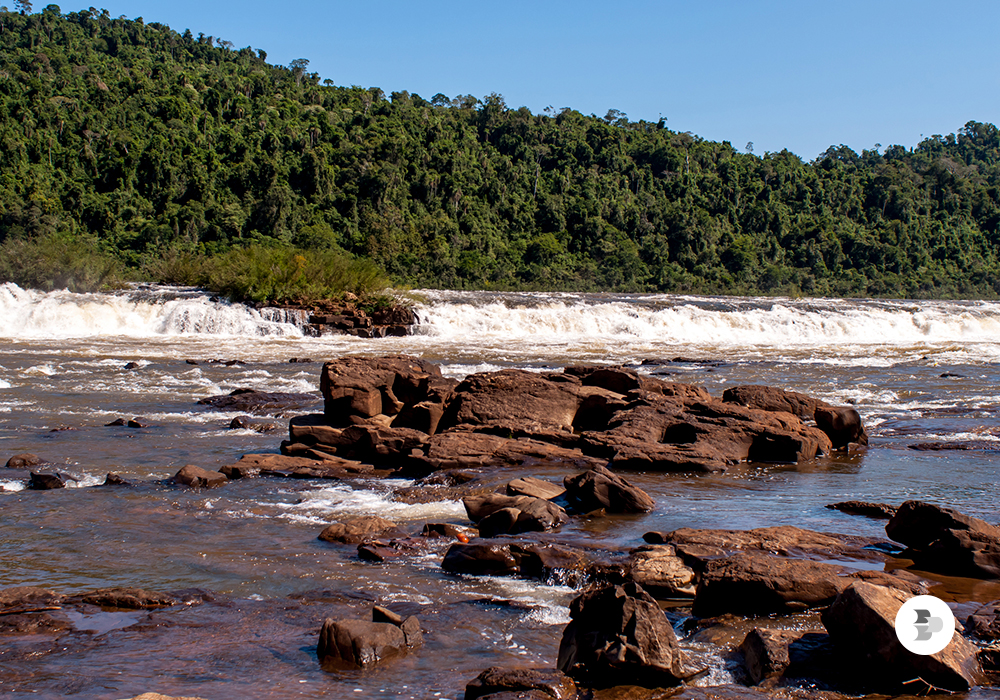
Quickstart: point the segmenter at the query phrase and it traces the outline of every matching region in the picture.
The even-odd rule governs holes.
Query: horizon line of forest
[[[64,13],[54,4],[32,15],[30,2],[18,0],[15,12],[0,10],[0,279],[38,288],[98,289],[131,279],[201,285],[242,300],[260,301],[377,292],[391,285],[465,289],[659,292],[929,298],[997,298],[1000,292],[1000,129],[971,120],[954,134],[932,136],[911,149],[896,145],[857,152],[835,145],[808,163],[786,150],[759,156],[667,128],[665,122],[632,121],[615,109],[602,118],[567,109],[539,114],[509,107],[499,94],[423,97],[322,81],[301,58],[284,67],[266,63],[266,52],[136,19],[112,18],[106,9]]]

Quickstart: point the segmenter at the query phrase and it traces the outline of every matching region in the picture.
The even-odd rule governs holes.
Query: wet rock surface
[[[571,621],[564,631],[559,650],[558,668],[575,679],[599,687],[637,683],[649,687],[666,687],[677,685],[685,676],[682,653],[673,629],[654,599],[635,583],[620,586],[605,586],[588,591],[573,600],[570,607]]]
[[[318,402],[318,397],[312,394],[301,393],[263,392],[251,389],[236,389],[227,395],[215,396],[202,399],[197,402],[198,405],[210,407],[219,410],[280,417],[294,415],[315,406]]]
[[[948,646],[940,652],[930,655],[917,655],[906,650],[899,641],[894,624],[899,609],[911,595],[897,589],[874,585],[864,582],[856,582],[845,589],[821,617],[835,643],[867,672],[871,675],[870,683],[890,692],[899,692],[906,688],[905,683],[919,677],[923,682],[910,687],[918,693],[930,687],[955,692],[964,692],[981,680],[981,673],[976,656],[977,648],[957,632]]]
[[[473,374],[460,383],[443,377],[438,366],[416,357],[398,356],[375,358],[347,357],[325,363],[321,374],[324,414],[293,418],[285,454],[297,454],[306,449],[374,464],[390,463],[426,473],[442,469],[517,465],[532,460],[573,465],[593,470],[722,471],[741,461],[796,462],[829,452],[852,429],[852,442],[862,442],[860,419],[846,427],[840,423],[857,415],[854,409],[820,406],[833,413],[822,429],[805,424],[799,414],[814,418],[821,403],[803,396],[766,387],[768,402],[737,391],[727,400],[713,399],[704,388],[665,382],[624,367],[568,367],[562,372],[532,372],[512,370]]]
[[[951,509],[919,501],[907,501],[901,505],[896,513],[886,526],[886,533],[890,538],[908,546],[902,556],[912,559],[919,569],[953,575],[989,579],[1000,577],[1000,528],[983,520],[967,516]]]

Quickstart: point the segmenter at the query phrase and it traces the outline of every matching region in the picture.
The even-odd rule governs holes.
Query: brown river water
[[[40,294],[5,285],[0,287],[0,460],[21,452],[37,453],[77,480],[66,490],[34,492],[0,473],[0,587],[37,584],[69,595],[107,586],[134,586],[159,591],[183,591],[203,602],[169,610],[80,614],[55,647],[50,637],[28,635],[0,642],[0,696],[123,698],[147,691],[212,698],[392,697],[461,698],[465,684],[490,664],[553,666],[576,582],[450,576],[439,569],[447,541],[416,556],[379,564],[361,562],[354,548],[316,540],[324,524],[350,515],[381,514],[416,532],[426,522],[469,523],[459,500],[410,504],[393,497],[403,480],[339,482],[247,478],[204,492],[162,484],[185,463],[214,469],[253,452],[276,452],[288,419],[268,435],[227,428],[235,414],[203,408],[197,400],[243,387],[269,391],[317,392],[321,361],[344,355],[413,354],[439,363],[449,377],[509,367],[543,370],[584,363],[626,364],[719,393],[731,385],[770,384],[857,407],[873,438],[864,452],[794,466],[747,464],[720,475],[628,474],[658,502],[648,515],[571,521],[559,537],[616,549],[637,546],[644,532],[682,527],[746,528],[790,524],[817,530],[884,537],[883,523],[828,510],[824,505],[849,498],[893,503],[917,497],[996,522],[1000,479],[1000,304],[981,302],[909,302],[555,294],[501,294],[424,291],[417,296],[420,322],[410,337],[366,340],[345,336],[305,338],[292,318],[220,303],[192,289],[144,288],[113,295]],[[372,671],[322,671],[315,659],[315,643],[323,617],[365,616],[374,601],[420,618],[426,633],[422,650]],[[722,693],[739,678],[733,660],[688,635],[681,641],[689,657],[712,671],[697,684]],[[950,601],[1000,599],[998,585],[942,578],[934,593]],[[914,451],[909,445],[926,442],[963,443],[969,450]],[[112,470],[135,484],[128,488],[97,488]],[[104,427],[118,417],[141,417],[147,428]],[[538,469],[536,476],[560,480],[565,471]],[[816,624],[805,616],[784,621],[790,626]],[[679,631],[689,612],[670,612]],[[996,697],[990,689],[976,689],[972,697]]]

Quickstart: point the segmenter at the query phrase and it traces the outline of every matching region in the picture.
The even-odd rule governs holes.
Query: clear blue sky
[[[846,144],[859,152],[876,144],[913,146],[925,135],[954,133],[970,120],[1000,124],[1000,2],[987,0],[940,2],[924,0],[830,0],[826,2],[729,0],[620,2],[512,0],[502,3],[443,0],[358,0],[261,2],[257,0],[114,0],[103,4],[113,15],[159,22],[267,51],[269,62],[285,64],[296,58],[310,59],[309,69],[341,85],[379,86],[387,93],[405,90],[422,96],[501,93],[510,107],[526,106],[537,114],[550,105],[602,116],[613,107],[633,120],[667,118],[667,127],[713,140],[728,140],[741,151],[752,140],[756,154],[787,148],[809,161],[831,145]],[[63,12],[83,9],[63,3]]]

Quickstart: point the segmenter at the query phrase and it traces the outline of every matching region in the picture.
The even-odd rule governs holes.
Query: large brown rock
[[[317,648],[317,655],[321,662],[338,661],[348,666],[361,667],[369,667],[406,652],[407,648],[406,637],[400,627],[390,623],[361,620],[334,620],[327,617],[322,627]]]
[[[497,422],[527,423],[550,429],[571,431],[584,396],[576,384],[570,382],[558,383],[536,373],[511,369],[496,372],[473,374],[460,383],[455,389],[439,427],[444,430],[460,425],[474,426]]]
[[[581,510],[585,512],[603,509],[610,513],[634,513],[647,512],[653,509],[655,502],[645,491],[631,484],[622,477],[601,466],[597,466],[579,475],[565,477],[564,483],[568,498]]]
[[[317,647],[317,655],[321,663],[342,666],[366,668],[402,654],[421,645],[424,639],[419,621],[415,616],[403,617],[383,607],[374,606],[371,621],[353,619],[345,620],[334,620],[328,617],[323,623]]]
[[[845,556],[858,559],[870,559],[879,556],[864,548],[878,541],[871,538],[847,535],[822,533],[791,526],[775,526],[748,530],[728,530],[681,528],[667,533],[649,532],[644,535],[644,540],[651,544],[672,544],[685,561],[696,569],[702,569],[707,561],[723,557],[728,554],[745,551],[776,554],[785,557],[809,558],[822,560]]]
[[[970,634],[980,639],[993,642],[1000,639],[1000,600],[995,600],[980,607],[967,618],[966,628]]]
[[[682,654],[672,627],[654,599],[634,582],[621,585],[609,585],[589,590],[573,600],[570,607],[571,621],[564,631],[558,654],[558,668],[576,679],[597,687],[605,687],[628,684],[652,687],[676,686],[683,678]]]
[[[814,561],[789,559],[758,553],[742,552],[725,558],[707,561],[701,575],[692,611],[698,617],[709,617],[726,613],[752,615],[788,612],[829,604],[848,583],[840,576],[843,567]]]
[[[835,449],[844,448],[851,444],[868,445],[869,438],[860,416],[856,409],[849,407],[843,407],[821,406],[816,409],[815,416],[816,426],[829,437]]]
[[[980,671],[976,658],[976,648],[957,631],[950,644],[942,651],[932,655],[917,655],[906,650],[899,641],[895,629],[895,618],[902,604],[911,597],[908,593],[895,589],[857,581],[840,593],[834,602],[822,615],[823,623],[838,646],[871,674],[872,680],[882,683],[885,690],[898,692],[905,682],[918,678],[937,688],[957,692],[964,692],[980,681]]]
[[[887,535],[892,539],[913,548],[922,548],[927,546],[950,530],[955,531],[961,530],[979,533],[996,540],[1000,540],[1000,528],[983,520],[965,515],[953,509],[915,500],[903,502],[885,528]]]
[[[962,514],[954,510],[919,501],[907,501],[901,505],[896,514],[886,526],[886,532],[892,539],[909,546],[904,555],[913,560],[917,568],[952,575],[980,578],[1000,578],[1000,528],[985,521]]]
[[[499,494],[484,494],[486,495],[470,496],[462,499],[470,520],[477,524],[497,512],[505,509],[517,511],[515,518],[520,528],[516,530],[508,530],[508,532],[522,532],[547,530],[558,526],[566,520],[566,513],[561,507],[547,500],[528,496],[507,496]]]
[[[444,398],[434,391],[447,393],[448,380],[444,379],[437,365],[414,357],[398,356],[377,358],[345,357],[325,363],[321,375],[320,387],[324,400],[325,414],[331,425],[348,425],[352,416],[370,418],[380,414],[396,417],[406,406],[437,398],[440,404]]]
[[[506,495],[511,496],[528,496],[550,500],[557,498],[566,492],[565,487],[554,483],[533,477],[528,476],[515,479],[509,482],[506,487]]]
[[[520,544],[506,540],[479,539],[468,543],[456,543],[449,548],[442,562],[442,569],[449,573],[477,575],[522,576],[544,580],[554,576],[563,580],[574,578],[573,574],[581,574],[590,563],[583,552],[564,546],[538,543]]]
[[[493,697],[498,693],[511,693],[535,691],[552,700],[570,700],[577,697],[577,689],[573,679],[557,669],[516,668],[507,668],[495,666],[482,671],[474,680],[467,684],[464,696],[465,700],[476,700],[482,697]]]

